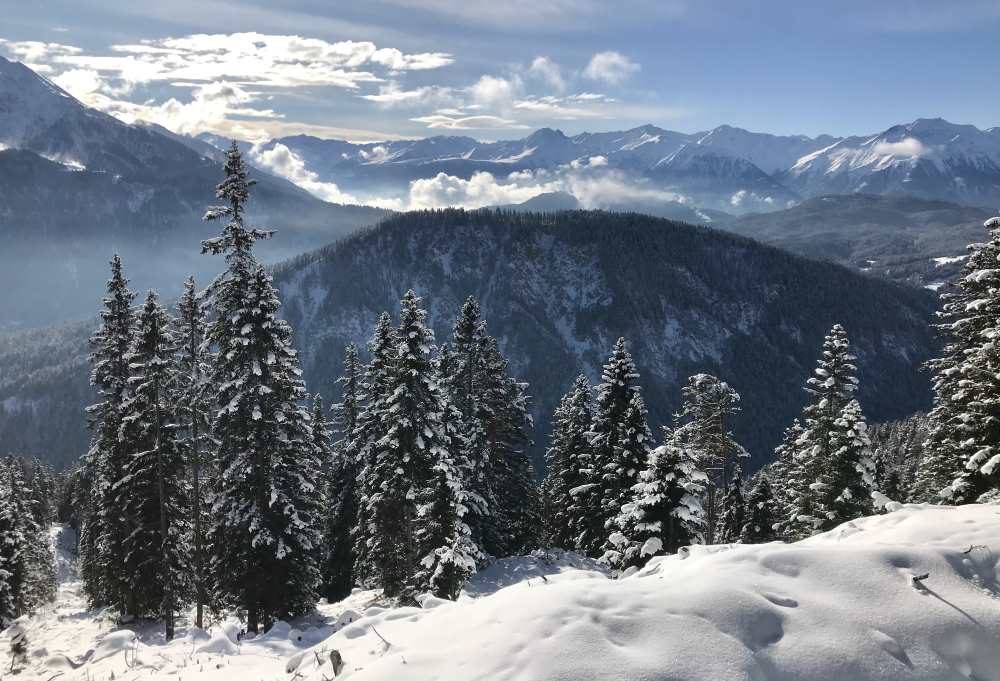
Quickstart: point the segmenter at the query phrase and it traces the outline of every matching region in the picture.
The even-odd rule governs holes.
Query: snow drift
[[[502,561],[475,577],[458,603],[429,599],[422,608],[384,608],[373,606],[374,594],[359,591],[343,603],[320,607],[330,623],[292,636],[287,626],[241,645],[240,655],[192,654],[191,639],[141,646],[138,658],[145,679],[182,671],[185,679],[262,678],[333,679],[331,652],[336,650],[345,665],[337,678],[395,681],[550,680],[583,681],[592,679],[765,680],[970,679],[1000,681],[1000,597],[996,551],[1000,549],[1000,506],[941,507],[908,505],[893,513],[861,519],[796,544],[692,547],[676,556],[655,559],[643,570],[622,580],[610,580],[599,565],[568,554],[552,553]],[[93,657],[85,666],[90,679],[121,678],[125,657]],[[42,619],[28,630],[31,645],[59,650],[58,627],[73,627],[72,621],[45,629]],[[108,634],[116,644],[128,636]],[[82,658],[85,649],[65,654]]]

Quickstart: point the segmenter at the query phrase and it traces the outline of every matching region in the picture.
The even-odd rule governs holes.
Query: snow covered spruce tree
[[[500,556],[520,553],[537,545],[540,517],[540,499],[526,451],[530,443],[531,420],[526,386],[509,375],[509,364],[500,351],[498,341],[489,335],[477,301],[470,296],[463,305],[454,326],[454,369],[446,387],[452,402],[461,414],[461,430],[469,468],[467,483],[469,495],[476,503],[470,506],[466,518],[475,540],[489,554]]]
[[[928,363],[935,373],[933,383],[934,397],[925,462],[918,473],[916,495],[929,501],[936,495],[952,503],[968,503],[980,500],[1000,498],[1000,350],[996,342],[1000,320],[1000,270],[996,267],[1000,256],[1000,217],[993,217],[983,225],[989,230],[988,242],[970,246],[970,255],[957,282],[957,291],[944,295],[938,330],[948,339],[942,357]]]
[[[211,567],[221,604],[246,612],[248,630],[255,633],[276,619],[299,615],[312,610],[318,597],[322,507],[321,468],[306,409],[300,404],[305,395],[298,358],[291,346],[291,327],[276,316],[281,305],[270,277],[253,255],[254,241],[271,236],[271,232],[244,226],[245,208],[251,185],[235,142],[227,153],[226,178],[217,188],[217,196],[227,204],[209,209],[205,219],[227,219],[220,236],[203,242],[203,252],[225,254],[227,269],[209,288],[215,316],[207,331],[207,342],[216,349],[211,366],[211,381],[216,392],[213,434],[217,469],[210,543],[213,551]]]
[[[177,346],[169,316],[151,290],[138,314],[135,342],[127,357],[130,369],[129,396],[122,405],[121,440],[129,451],[129,460],[119,485],[125,500],[125,513],[133,529],[125,541],[125,566],[128,574],[129,602],[135,617],[159,614],[164,622],[166,640],[173,640],[175,625],[175,615],[189,600],[191,589],[191,512],[187,462],[177,437],[178,372],[175,357]]]
[[[204,623],[204,609],[208,601],[207,548],[206,537],[211,506],[209,493],[214,476],[209,455],[211,447],[210,387],[207,382],[209,368],[207,363],[209,352],[205,345],[206,326],[204,304],[197,291],[193,277],[185,282],[184,290],[177,307],[176,332],[178,349],[177,354],[176,397],[178,423],[177,444],[182,450],[190,471],[191,491],[190,501],[192,582],[195,605],[195,626],[202,628]]]
[[[330,603],[348,596],[354,585],[354,550],[352,532],[357,522],[359,461],[354,438],[362,407],[362,389],[363,369],[357,348],[353,343],[346,346],[342,374],[338,379],[341,389],[341,401],[333,407],[333,424],[337,435],[329,465],[326,520],[323,565],[323,593]]]
[[[553,416],[552,431],[550,446],[546,452],[547,475],[542,487],[547,545],[570,550],[577,549],[580,529],[586,520],[581,503],[590,481],[583,471],[592,469],[591,448],[588,434],[593,417],[593,398],[590,384],[586,376],[581,374],[576,380],[572,390],[563,397]]]
[[[716,535],[718,543],[735,543],[741,541],[741,539],[746,521],[746,509],[744,495],[744,482],[742,478],[742,470],[739,459],[735,459],[729,474],[728,484],[720,504],[720,512]]]
[[[440,598],[456,599],[467,578],[485,557],[481,549],[473,539],[471,529],[465,520],[469,507],[482,508],[484,501],[466,487],[473,467],[468,459],[462,429],[463,421],[461,412],[448,400],[446,390],[442,395],[441,427],[448,445],[434,451],[433,478],[428,486],[419,494],[415,536],[418,548],[419,564],[410,584],[413,593],[429,592]],[[455,356],[446,343],[441,348],[435,363],[436,380],[439,386],[446,386],[454,375]]]
[[[538,547],[541,527],[541,501],[532,466],[526,452],[531,443],[529,434],[532,422],[526,384],[516,381],[509,373],[509,362],[501,355],[497,339],[489,337],[484,346],[482,356],[483,372],[480,428],[485,432],[487,451],[485,472],[488,494],[486,501],[489,510],[481,538],[483,550],[490,555],[499,556],[519,555]],[[481,495],[474,490],[477,500]]]
[[[777,516],[774,525],[774,530],[780,538],[793,540],[799,529],[793,515],[793,507],[800,498],[808,492],[808,485],[814,481],[804,477],[809,471],[798,465],[798,455],[797,444],[804,431],[799,418],[795,418],[790,426],[785,428],[781,443],[775,448],[770,477],[775,482],[773,489]]]
[[[80,563],[85,592],[93,605],[112,605],[121,613],[128,612],[128,576],[125,566],[125,541],[132,529],[124,514],[126,503],[118,483],[124,475],[129,455],[120,439],[122,405],[128,397],[129,366],[127,357],[133,343],[133,292],[128,289],[120,257],[116,254],[111,261],[111,276],[107,283],[107,294],[101,314],[101,327],[90,339],[92,352],[89,358],[92,365],[90,382],[96,389],[99,401],[88,407],[91,442],[82,464],[85,507],[81,510]]]
[[[766,470],[761,470],[750,480],[750,489],[746,499],[744,523],[739,538],[739,542],[747,544],[766,543],[777,539],[777,534],[774,526],[778,520],[778,508],[775,500],[770,477]]]
[[[802,538],[873,511],[871,496],[874,485],[874,468],[870,457],[867,427],[859,405],[853,396],[857,389],[856,369],[848,338],[842,326],[834,326],[824,340],[823,351],[813,375],[807,382],[806,391],[813,397],[802,413],[803,431],[795,443],[795,453],[787,467],[788,484],[794,496],[789,502],[783,527],[791,538]]]
[[[698,464],[692,451],[679,447],[672,433],[664,429],[664,444],[651,452],[648,464],[633,487],[630,502],[622,506],[620,512],[613,522],[618,529],[609,536],[610,549],[602,557],[618,573],[643,567],[653,556],[676,553],[681,547],[704,542],[705,520],[703,504],[709,480]]]
[[[395,598],[401,596],[420,559],[415,533],[419,499],[435,477],[435,463],[441,449],[447,455],[449,443],[441,422],[443,408],[442,397],[435,379],[430,355],[434,334],[425,324],[426,313],[414,291],[408,290],[401,301],[400,322],[396,335],[398,341],[395,359],[388,369],[385,389],[378,401],[369,405],[372,417],[381,420],[388,428],[384,436],[374,443],[368,468],[364,473],[362,502],[365,506],[364,557],[367,563],[365,572],[373,577],[386,596]]]
[[[715,531],[720,514],[718,488],[728,489],[728,473],[733,461],[749,456],[745,449],[736,441],[728,425],[733,415],[739,412],[740,397],[737,391],[723,381],[712,375],[703,373],[691,376],[682,391],[683,401],[682,411],[677,415],[677,425],[672,434],[679,445],[694,452],[696,459],[709,478],[708,493],[706,503],[706,541],[711,544],[716,542]]]
[[[34,512],[32,507],[38,492],[26,483],[23,470],[23,461],[8,457],[0,463],[0,629],[18,617],[32,612],[55,597],[56,590],[54,557],[51,550],[46,520]]]
[[[640,471],[645,468],[645,461],[635,458],[640,454],[633,448],[625,451],[622,446],[626,437],[625,417],[634,396],[640,389],[638,383],[639,375],[623,338],[618,338],[602,373],[602,381],[598,386],[593,420],[588,435],[591,445],[591,468],[583,470],[592,486],[577,493],[583,512],[579,529],[579,548],[588,555],[596,557],[603,555],[608,533],[615,531],[615,521],[624,505],[630,501],[632,487],[638,480]]]
[[[356,511],[357,520],[351,532],[354,561],[352,583],[374,585],[377,579],[376,564],[369,552],[369,547],[376,531],[374,519],[369,513],[369,494],[378,493],[378,488],[367,483],[374,479],[376,463],[376,447],[386,436],[388,425],[383,418],[384,401],[388,394],[391,375],[397,356],[397,338],[389,313],[383,312],[377,319],[373,335],[368,344],[370,360],[366,366],[361,389],[361,405],[357,417],[357,423],[347,443],[356,460],[355,464],[358,468],[356,483],[357,506]]]

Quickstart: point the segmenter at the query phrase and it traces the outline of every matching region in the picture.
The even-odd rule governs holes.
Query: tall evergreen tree
[[[365,369],[364,379],[361,385],[361,400],[363,407],[359,409],[356,426],[350,436],[348,446],[355,457],[358,470],[356,481],[357,507],[356,512],[357,520],[352,532],[352,544],[354,560],[353,581],[371,585],[377,581],[376,563],[368,549],[376,531],[375,519],[369,512],[371,506],[369,495],[378,492],[376,487],[368,485],[368,481],[374,480],[376,464],[376,447],[385,437],[388,427],[383,417],[384,401],[388,394],[392,372],[398,355],[396,332],[392,325],[391,316],[384,311],[378,318],[368,348],[370,360]]]
[[[563,397],[553,416],[551,443],[546,453],[547,474],[543,488],[547,542],[553,546],[569,550],[577,549],[580,529],[586,520],[580,497],[590,482],[584,471],[591,469],[591,449],[588,433],[593,416],[593,398],[590,384],[586,376],[581,374],[576,380],[572,390]]]
[[[804,476],[809,472],[797,465],[797,442],[804,432],[800,421],[797,417],[784,431],[782,442],[776,447],[771,468],[771,478],[774,482],[773,489],[777,516],[775,520],[775,532],[779,537],[793,539],[799,528],[793,517],[793,506],[808,490],[808,485],[812,482]]]
[[[709,480],[700,468],[692,452],[679,447],[670,433],[665,432],[665,443],[651,452],[648,465],[633,488],[631,501],[622,507],[614,522],[617,531],[612,533],[609,539],[610,548],[603,557],[617,572],[642,567],[654,556],[675,553],[682,547],[704,541],[705,519],[703,504]]]
[[[88,408],[91,442],[83,463],[83,485],[87,490],[80,540],[80,562],[85,591],[92,603],[113,605],[122,613],[131,612],[128,601],[128,575],[125,569],[125,540],[133,529],[124,514],[125,501],[117,484],[126,472],[127,454],[119,436],[122,416],[122,405],[128,396],[129,365],[127,357],[132,346],[134,318],[132,308],[134,294],[128,288],[120,257],[115,255],[111,262],[111,277],[107,284],[107,294],[101,314],[101,326],[90,340],[92,351],[89,359],[92,365],[90,381],[97,391],[99,401]]]
[[[778,519],[778,509],[775,499],[770,477],[767,471],[761,470],[751,479],[750,490],[746,499],[745,521],[742,528],[739,539],[740,543],[753,544],[770,542],[778,538],[774,526]]]
[[[593,421],[589,432],[592,467],[587,471],[592,487],[578,496],[586,511],[586,518],[580,529],[579,548],[590,556],[602,556],[604,542],[623,504],[628,498],[641,470],[622,467],[621,446],[624,434],[624,418],[634,394],[640,390],[638,383],[639,375],[623,338],[618,338],[602,373],[602,382],[598,385]]]
[[[720,504],[721,508],[716,535],[719,543],[735,543],[741,541],[746,521],[746,503],[744,497],[744,484],[739,459],[735,459],[729,477],[728,485]]]
[[[297,354],[291,347],[291,327],[277,316],[281,304],[269,274],[254,260],[253,245],[257,239],[269,237],[272,233],[244,226],[245,207],[252,182],[247,179],[246,169],[235,143],[227,153],[226,178],[217,188],[217,196],[227,202],[206,212],[206,219],[229,219],[220,236],[203,242],[203,252],[225,253],[227,270],[209,289],[215,314],[206,334],[208,343],[217,349],[211,368],[211,380],[217,392],[213,435],[217,467],[211,535],[212,569],[222,603],[246,612],[248,631],[256,632],[275,618],[300,615],[313,609],[318,596],[322,492],[320,462],[313,442],[308,413],[301,403],[305,396]]]
[[[706,541],[713,544],[716,540],[715,533],[720,514],[718,488],[728,489],[728,472],[734,460],[749,456],[744,448],[735,440],[729,425],[732,417],[740,411],[740,396],[737,391],[723,381],[712,375],[703,373],[691,376],[682,391],[683,405],[672,436],[679,445],[694,452],[698,463],[708,475],[710,482],[706,504]]]
[[[341,387],[341,402],[333,406],[334,425],[339,436],[333,447],[333,456],[329,466],[328,507],[323,574],[325,597],[331,602],[347,597],[354,585],[354,541],[352,535],[358,519],[358,497],[357,480],[360,470],[355,434],[362,410],[363,374],[364,369],[360,361],[357,348],[353,343],[346,346],[343,364],[343,372],[338,381]]]
[[[1000,493],[1000,349],[996,345],[997,328],[1000,323],[1000,272],[996,265],[1000,255],[1000,217],[993,217],[984,224],[990,235],[986,243],[973,245],[954,292],[944,294],[938,329],[947,339],[942,357],[928,363],[935,373],[933,381],[934,401],[930,416],[930,430],[926,449],[929,457],[920,474],[919,495],[927,500],[934,496],[935,488],[950,475],[951,483],[939,489],[938,495],[952,503],[968,503]]]
[[[398,340],[396,357],[389,371],[385,392],[377,403],[368,405],[372,415],[388,425],[387,433],[374,444],[372,460],[363,480],[365,513],[367,524],[364,539],[367,574],[373,575],[387,597],[400,597],[419,560],[414,533],[418,499],[434,478],[435,452],[449,446],[441,421],[443,409],[442,397],[434,377],[430,353],[434,334],[425,324],[426,313],[414,291],[408,290],[401,302],[400,323],[396,335]]]
[[[803,411],[803,431],[795,444],[795,452],[788,474],[788,483],[795,496],[789,502],[784,526],[793,538],[801,538],[872,511],[870,496],[874,486],[873,467],[868,450],[867,428],[859,405],[853,398],[858,382],[848,339],[843,327],[837,324],[825,338],[822,353],[813,375],[807,382],[806,390],[813,398]]]
[[[440,598],[456,599],[468,576],[485,557],[465,519],[470,508],[482,508],[485,503],[467,488],[473,468],[468,458],[464,439],[462,414],[448,399],[448,391],[443,391],[441,423],[445,446],[438,447],[433,453],[433,478],[419,495],[415,532],[419,562],[411,582],[411,589],[417,592],[429,592]],[[446,343],[440,350],[435,366],[437,384],[445,386],[453,375],[454,355]]]
[[[191,491],[190,511],[192,534],[191,550],[192,572],[195,606],[195,627],[202,628],[204,624],[204,609],[208,601],[207,549],[206,537],[211,506],[209,491],[213,477],[211,463],[206,455],[210,451],[211,417],[208,356],[209,352],[205,345],[206,326],[204,304],[196,290],[195,281],[192,277],[185,281],[184,291],[177,305],[178,317],[176,321],[178,349],[177,358],[177,411],[179,423],[178,446],[182,448],[190,469]]]
[[[527,386],[509,375],[509,362],[501,355],[496,338],[489,337],[482,348],[482,364],[481,429],[485,434],[486,456],[485,468],[487,512],[481,539],[483,550],[494,556],[519,555],[538,546],[541,521],[539,492],[527,451],[531,443],[529,434],[532,424]],[[478,498],[482,494],[473,489]]]
[[[56,591],[54,557],[51,551],[47,525],[44,519],[35,514],[32,507],[38,491],[32,488],[24,474],[25,462],[8,456],[0,465],[0,526],[0,627],[7,621],[33,612],[40,606],[52,600]]]
[[[192,570],[190,540],[190,497],[187,462],[177,440],[177,368],[175,360],[177,346],[167,311],[159,304],[155,293],[150,291],[138,315],[135,343],[128,356],[130,394],[122,406],[121,440],[129,450],[129,461],[119,486],[126,502],[126,514],[134,528],[125,541],[125,560],[134,615],[160,614],[164,622],[166,640],[173,640],[176,614],[189,598]]]

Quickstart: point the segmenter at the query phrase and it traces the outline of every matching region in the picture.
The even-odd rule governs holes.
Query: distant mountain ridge
[[[319,178],[363,196],[404,197],[411,182],[444,174],[467,179],[477,172],[489,172],[501,179],[517,171],[567,171],[588,166],[589,159],[600,158],[598,173],[616,170],[644,188],[675,193],[678,200],[697,208],[721,210],[737,214],[784,209],[806,199],[829,194],[867,193],[884,195],[899,194],[984,207],[1000,205],[1000,128],[981,130],[970,125],[958,125],[939,119],[921,119],[871,135],[841,138],[830,136],[772,135],[724,125],[705,132],[683,133],[646,125],[623,131],[569,135],[545,127],[521,139],[482,143],[470,137],[446,136],[359,144],[300,135],[271,140],[260,148],[267,150],[280,143],[298,155]]]

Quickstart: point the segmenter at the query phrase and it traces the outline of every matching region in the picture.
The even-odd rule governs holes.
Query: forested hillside
[[[450,340],[452,321],[466,295],[479,299],[491,333],[497,336],[518,377],[531,385],[538,443],[544,443],[551,411],[579,371],[594,379],[616,338],[626,336],[641,373],[651,422],[669,423],[680,402],[680,388],[691,374],[706,371],[722,377],[743,396],[743,409],[734,426],[740,439],[756,456],[753,468],[763,463],[806,397],[801,388],[827,330],[838,321],[847,329],[859,359],[862,405],[872,421],[903,417],[929,404],[928,378],[918,370],[934,343],[928,325],[935,302],[931,294],[867,278],[832,264],[808,260],[742,238],[704,228],[639,215],[598,212],[570,212],[553,215],[451,210],[398,215],[379,227],[277,268],[276,275],[312,390],[336,396],[333,383],[346,343],[364,344],[375,318],[412,286],[424,297],[439,341]]]

